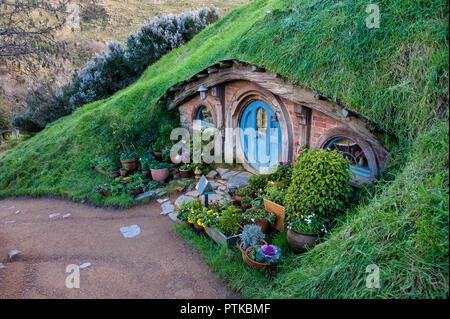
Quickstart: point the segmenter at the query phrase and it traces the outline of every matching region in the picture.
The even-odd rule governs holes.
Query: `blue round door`
[[[240,139],[245,158],[250,165],[255,169],[263,173],[273,166],[278,164],[280,153],[281,155],[281,131],[279,123],[272,108],[267,103],[260,101],[253,101],[245,109],[242,115],[240,123]]]

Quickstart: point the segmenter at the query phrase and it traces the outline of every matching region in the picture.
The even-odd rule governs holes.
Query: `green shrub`
[[[266,192],[266,198],[271,201],[282,206],[284,206],[285,205],[286,189],[280,187],[276,185],[272,186],[267,186],[265,190]]]
[[[342,215],[346,209],[351,191],[349,168],[349,163],[336,151],[327,152],[321,149],[311,149],[304,152],[299,158],[298,162],[294,167],[292,180],[285,197],[287,221],[288,225],[297,231],[312,232],[325,231],[334,225],[336,217]]]
[[[242,196],[246,196],[250,195],[253,191],[248,187],[242,187],[244,188],[237,189],[235,193],[237,195]]]
[[[241,209],[234,206],[229,206],[223,212],[219,219],[218,225],[217,225],[220,230],[229,235],[236,235],[240,232],[240,228],[245,222],[245,218],[243,214]]]
[[[256,190],[264,189],[267,184],[267,183],[269,176],[270,175],[254,175],[250,177],[248,181],[251,189]]]

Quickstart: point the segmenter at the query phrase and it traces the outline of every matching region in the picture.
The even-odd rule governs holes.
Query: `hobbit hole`
[[[280,162],[291,161],[297,157],[298,144],[302,146],[336,150],[349,160],[349,168],[353,173],[352,184],[356,186],[373,181],[383,169],[387,152],[382,142],[369,127],[369,121],[362,116],[335,103],[319,93],[310,89],[299,86],[277,74],[256,66],[237,60],[226,60],[209,67],[187,80],[172,86],[159,101],[170,109],[179,108],[181,126],[191,129],[194,121],[199,120],[202,126],[219,128],[222,132],[224,150],[232,149],[235,157],[243,158],[243,165],[248,171],[258,174],[265,173]],[[224,129],[240,129],[238,136],[231,134]]]

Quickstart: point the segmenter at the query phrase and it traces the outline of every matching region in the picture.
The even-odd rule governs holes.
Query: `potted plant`
[[[110,183],[106,183],[108,182],[101,184],[100,183],[97,187],[97,192],[103,195],[104,196],[108,197],[110,195],[111,189]]]
[[[107,176],[111,178],[115,178],[120,175],[119,174],[115,162],[108,157],[97,157],[96,160],[96,164],[94,168],[96,171]]]
[[[268,212],[264,209],[252,208],[246,211],[246,217],[253,223],[259,227],[261,232],[264,234],[269,234],[271,229],[270,225],[275,222],[276,216],[272,213]]]
[[[245,260],[244,255],[246,249],[252,246],[264,244],[268,244],[263,240],[265,239],[266,235],[261,232],[259,227],[253,224],[251,225],[245,225],[242,232],[239,237],[239,240],[237,244],[243,256],[242,255],[244,262]]]
[[[244,211],[246,210],[252,206],[252,203],[253,199],[249,196],[247,195],[243,197],[241,201],[241,206]]]
[[[189,178],[191,173],[191,167],[189,163],[185,163],[179,167],[180,177],[183,178]]]
[[[237,204],[241,203],[242,198],[245,196],[249,196],[253,191],[253,190],[247,187],[243,187],[236,190],[234,199]]]
[[[152,179],[156,181],[164,181],[169,175],[169,170],[170,164],[164,162],[160,162],[154,161],[150,164],[150,168]]]
[[[123,168],[128,167],[131,173],[135,171],[137,168],[137,157],[135,153],[136,152],[127,151],[129,152],[122,153],[120,157],[120,160]]]
[[[180,206],[180,207],[177,211],[177,222],[188,225],[192,225],[192,223],[189,223],[188,219],[192,209],[192,202],[183,202]],[[191,221],[193,222],[193,220],[191,217]],[[200,205],[201,207],[201,202]]]
[[[144,176],[148,177],[150,174],[150,164],[152,160],[151,158],[147,157],[142,157],[144,158],[140,158],[141,167],[141,171]]]
[[[130,168],[128,167],[122,167],[120,170],[120,176],[125,177],[130,173]]]
[[[250,266],[257,269],[264,269],[262,268],[270,269],[274,269],[281,258],[282,257],[281,253],[281,249],[276,246],[272,245],[255,245],[247,248],[244,255],[244,261]]]
[[[320,149],[309,149],[302,152],[294,169],[291,183],[288,189],[285,200],[286,207],[287,237],[288,244],[297,252],[301,252],[316,244],[320,233],[324,233],[334,226],[337,217],[343,216],[348,204],[351,192],[349,167],[348,160],[336,151],[327,152]]]
[[[143,186],[141,184],[133,183],[129,183],[127,186],[127,192],[135,197],[140,194],[143,193]]]
[[[167,144],[164,138],[162,137],[158,137],[152,146],[153,151],[153,155],[155,156],[157,160],[162,160],[162,157],[163,151]]]

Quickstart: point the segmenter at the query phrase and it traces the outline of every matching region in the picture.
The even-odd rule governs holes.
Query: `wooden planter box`
[[[283,231],[285,226],[284,224],[285,214],[285,209],[284,207],[264,198],[264,206],[265,210],[272,213],[276,215],[275,225],[274,223],[272,226],[279,231]]]
[[[219,244],[227,247],[230,248],[235,247],[236,243],[240,237],[239,235],[231,236],[228,237],[224,234],[215,228],[206,227],[205,230],[209,237]]]

